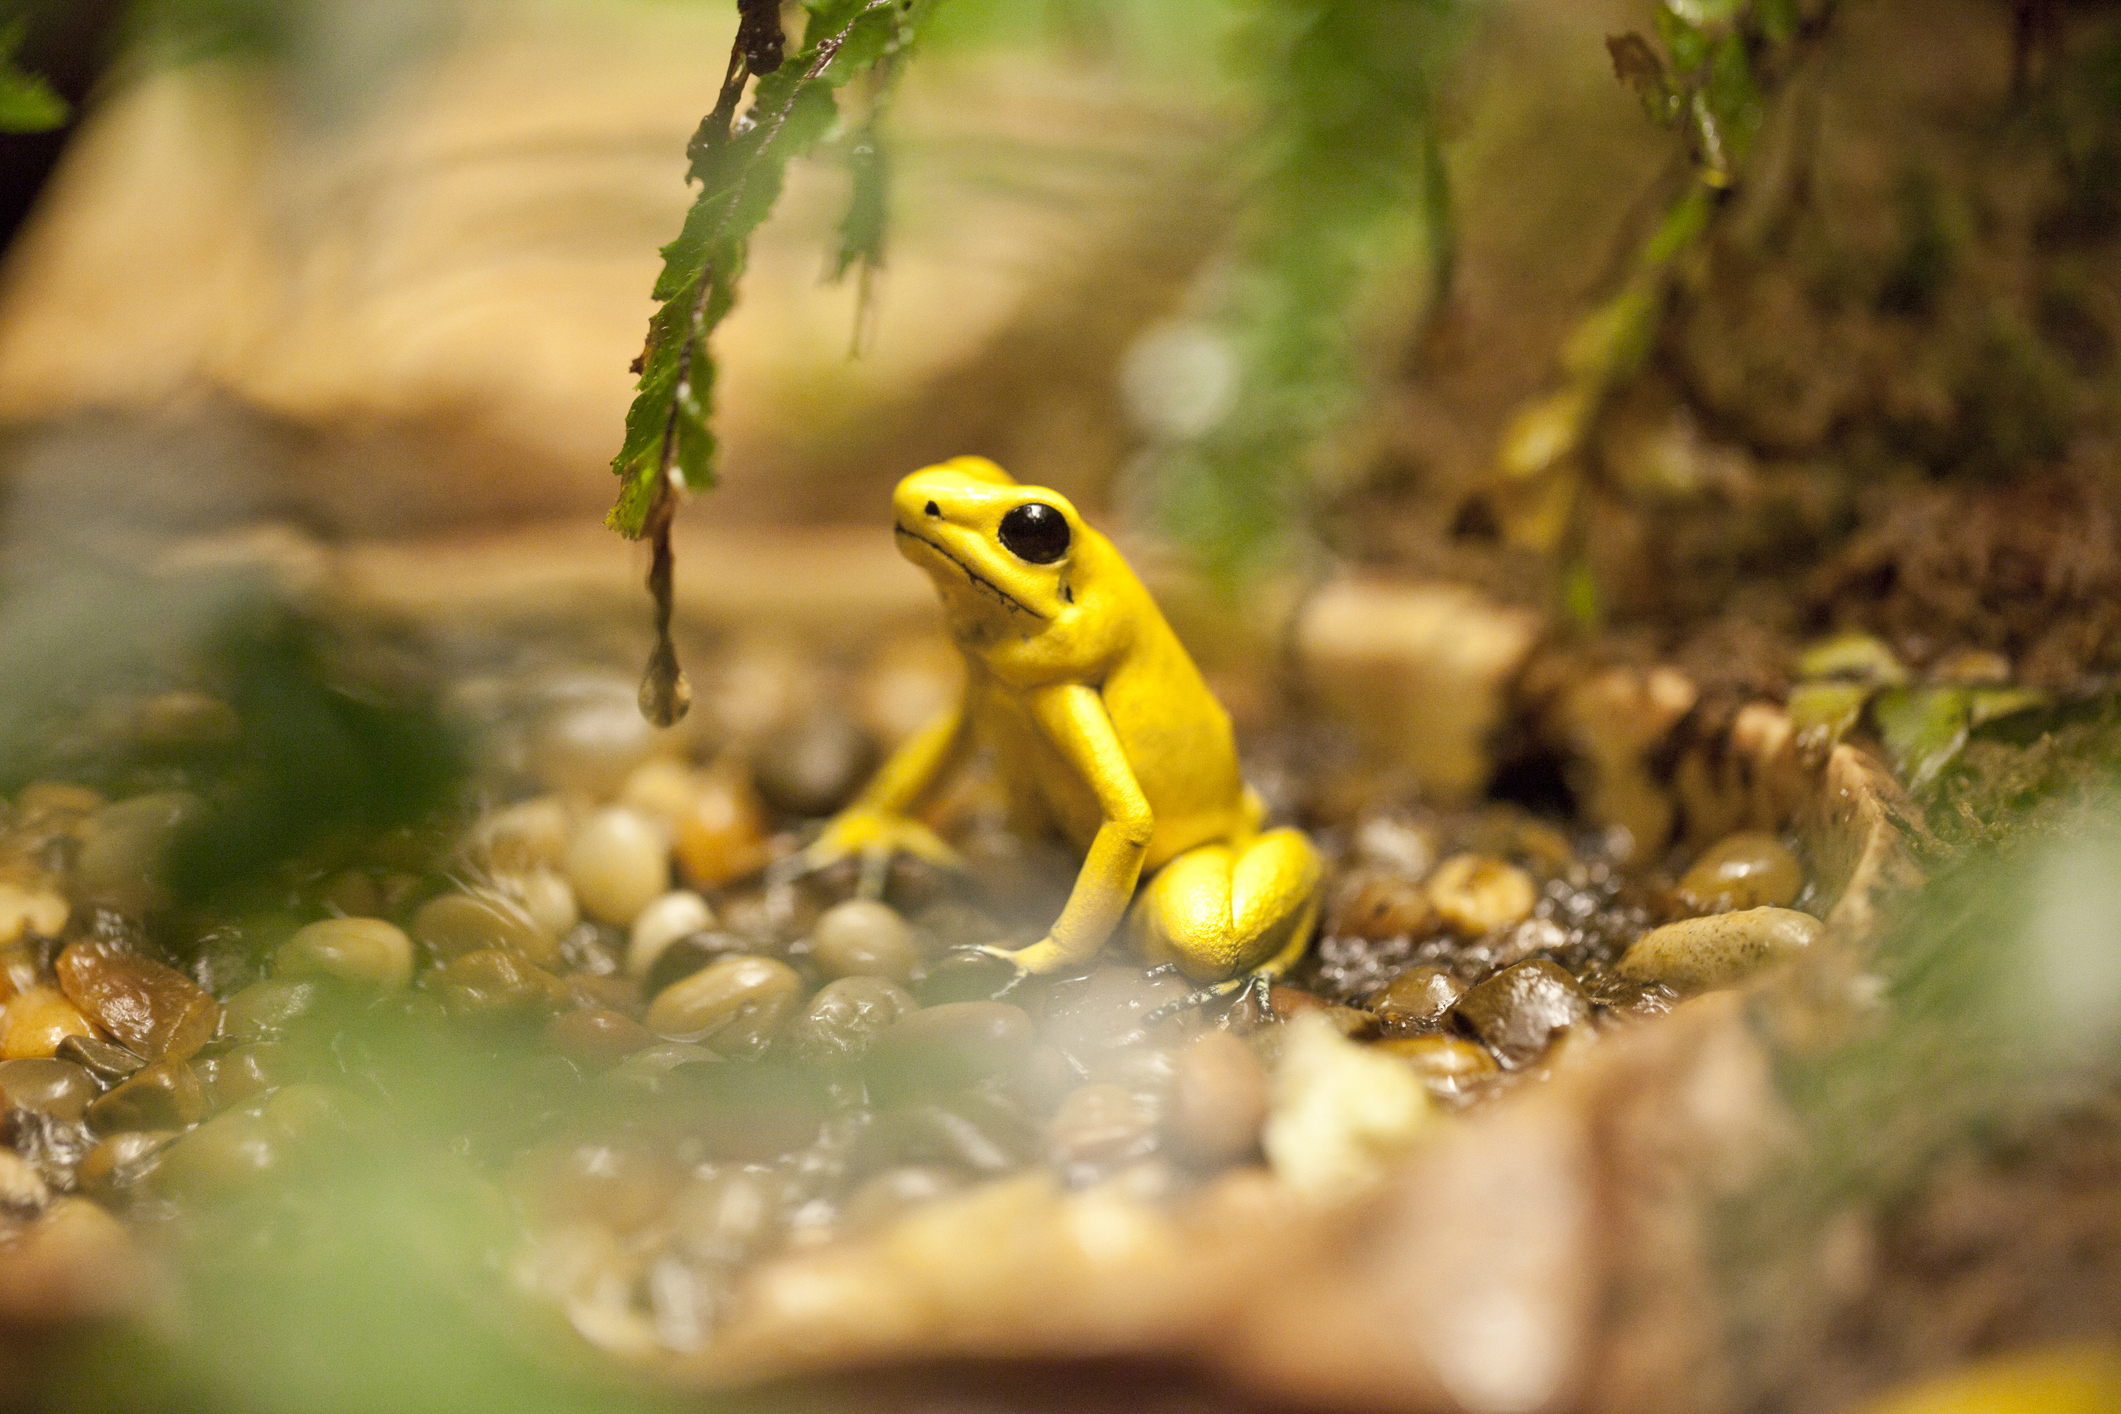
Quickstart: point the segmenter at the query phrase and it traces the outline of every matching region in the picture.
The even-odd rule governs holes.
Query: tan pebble
[[[325,919],[301,928],[275,953],[275,971],[288,976],[320,974],[360,985],[392,990],[405,986],[411,979],[414,947],[407,934],[385,920],[369,918]]]
[[[134,721],[134,737],[145,748],[166,752],[183,752],[231,745],[241,737],[241,724],[234,710],[223,700],[195,690],[178,689],[154,695],[141,703]]]
[[[287,1142],[285,1132],[262,1114],[251,1110],[236,1110],[215,1117],[165,1147],[151,1180],[156,1189],[184,1196],[219,1196],[237,1192],[280,1165]]]
[[[1250,1046],[1228,1031],[1208,1031],[1179,1054],[1170,1085],[1163,1131],[1176,1157],[1199,1168],[1216,1168],[1240,1161],[1256,1153],[1270,1098],[1268,1072]]]
[[[1309,992],[1282,984],[1276,984],[1269,988],[1268,1004],[1275,1017],[1285,1021],[1302,1014],[1317,1014],[1329,1021],[1342,1035],[1354,1039],[1363,1039],[1375,1035],[1379,1028],[1378,1018],[1366,1011],[1330,1002]]]
[[[1810,915],[1785,908],[1763,907],[1672,922],[1651,931],[1631,945],[1615,969],[1621,976],[1637,982],[1659,982],[1686,993],[1734,985],[1766,967],[1813,945],[1824,926]]]
[[[19,943],[0,946],[0,1003],[39,984],[43,969],[38,951],[27,944]]]
[[[16,1331],[78,1329],[87,1322],[120,1317],[137,1307],[149,1293],[148,1271],[140,1251],[121,1222],[93,1200],[73,1195],[57,1197],[14,1241],[0,1245],[0,1327]]]
[[[151,1060],[186,1058],[200,1050],[215,1034],[221,1018],[221,1005],[204,989],[177,970],[106,943],[83,939],[68,945],[57,958],[55,970],[61,989],[82,1013],[141,1057]]]
[[[466,850],[479,862],[498,872],[519,873],[542,867],[557,867],[566,852],[571,832],[569,809],[556,797],[543,797],[506,806],[487,814],[470,832]]]
[[[689,890],[677,890],[659,896],[638,913],[631,925],[626,960],[626,972],[635,979],[645,978],[670,944],[689,934],[714,926],[715,916],[703,897]]]
[[[664,757],[658,757],[643,762],[628,775],[618,794],[616,803],[656,820],[671,830],[688,813],[700,791],[699,774],[684,762]]]
[[[676,853],[679,866],[687,880],[701,887],[714,887],[756,871],[765,864],[766,815],[747,775],[730,763],[719,763],[700,777],[698,791],[676,825]]]
[[[1460,1037],[1433,1034],[1389,1039],[1380,1043],[1378,1048],[1408,1061],[1433,1094],[1455,1094],[1484,1077],[1498,1073],[1499,1067],[1491,1053],[1483,1046]]]
[[[68,782],[39,781],[26,784],[16,796],[17,811],[25,818],[68,816],[83,816],[93,813],[107,803],[106,797],[91,788]]]
[[[655,1043],[656,1037],[639,1022],[617,1011],[606,1008],[583,1008],[556,1015],[546,1027],[546,1041],[561,1054],[590,1069],[604,1069]]]
[[[580,910],[572,888],[564,878],[552,870],[540,868],[496,879],[496,889],[519,903],[535,925],[550,939],[562,939],[580,923]],[[541,965],[550,965],[550,961],[541,961]]]
[[[262,1041],[274,1038],[292,1022],[315,1007],[321,998],[321,986],[318,982],[297,977],[275,977],[261,980],[237,992],[224,1005],[222,1027],[223,1035],[238,1041]]]
[[[964,1181],[949,1169],[924,1166],[903,1166],[884,1170],[866,1181],[850,1195],[842,1208],[842,1220],[848,1231],[858,1234],[880,1230],[907,1211],[961,1190]]]
[[[801,977],[783,962],[756,956],[726,956],[663,990],[651,1004],[644,1022],[650,1030],[668,1038],[703,1042],[724,1055],[749,1055],[762,1051],[803,996]]]
[[[1044,1142],[1046,1154],[1057,1164],[1113,1164],[1141,1157],[1155,1148],[1157,1107],[1147,1098],[1116,1084],[1094,1083],[1072,1089],[1045,1127]]]
[[[614,684],[612,690],[592,692],[549,708],[530,731],[529,758],[532,772],[550,789],[592,800],[609,800],[617,795],[631,773],[658,750],[658,732],[641,715],[634,689]]]
[[[1449,926],[1464,936],[1475,937],[1530,917],[1538,897],[1532,880],[1523,870],[1491,857],[1463,854],[1445,860],[1432,875],[1427,885],[1430,901]]]
[[[1337,890],[1326,928],[1330,936],[1382,940],[1424,934],[1434,926],[1436,913],[1423,887],[1412,878],[1394,872],[1363,870],[1350,873]]]
[[[100,1133],[140,1130],[182,1129],[198,1121],[205,1111],[205,1093],[194,1071],[184,1061],[171,1060],[146,1066],[88,1106],[85,1119]]]
[[[684,1170],[668,1152],[648,1141],[594,1139],[550,1142],[528,1152],[510,1170],[510,1186],[542,1221],[550,1225],[590,1219],[623,1234],[661,1217],[685,1179]]]
[[[767,1175],[730,1168],[709,1176],[692,1178],[679,1191],[669,1206],[669,1221],[675,1245],[688,1256],[701,1262],[735,1264],[753,1255],[779,1238],[786,1219],[786,1196],[782,1186]]]
[[[87,1069],[63,1060],[46,1058],[22,1058],[0,1061],[0,1097],[4,1097],[4,1108],[21,1108],[67,1120],[80,1119],[88,1104],[100,1094],[100,1088]]]
[[[368,872],[349,869],[340,871],[326,879],[319,889],[318,900],[326,909],[339,916],[377,916],[385,911],[381,892],[375,880]]]
[[[63,931],[71,910],[67,901],[61,896],[48,890],[27,888],[14,883],[0,882],[0,945],[13,943],[26,936],[55,938]]]
[[[589,917],[615,926],[628,927],[647,905],[670,889],[670,869],[667,846],[661,831],[648,818],[628,809],[614,807],[593,813],[577,831],[563,859],[563,873],[574,890],[579,905]]]
[[[483,890],[445,893],[422,904],[412,917],[410,931],[412,938],[445,960],[489,948],[506,946],[541,966],[556,962],[560,954],[555,936],[540,928],[520,903],[498,892]]]
[[[175,1131],[145,1130],[115,1134],[102,1140],[84,1158],[77,1172],[77,1179],[84,1191],[96,1196],[108,1196],[145,1178],[159,1165],[161,1151],[176,1137]]]
[[[1338,1198],[1375,1183],[1408,1148],[1429,1114],[1427,1091],[1398,1061],[1342,1038],[1323,1017],[1298,1015],[1284,1030],[1285,1039],[1273,1073],[1271,1111],[1262,1134],[1262,1146],[1275,1172],[1298,1193],[1314,1199]]]
[[[1590,1005],[1574,976],[1543,956],[1503,969],[1470,988],[1454,1007],[1451,1014],[1459,1028],[1470,1031],[1513,1067],[1534,1060],[1556,1036],[1590,1017]]]
[[[1465,992],[1465,987],[1453,975],[1434,965],[1422,965],[1402,974],[1370,998],[1369,1008],[1388,1030],[1407,1031],[1434,1027]]]
[[[831,977],[876,976],[900,983],[908,981],[922,960],[910,927],[897,912],[878,900],[851,899],[833,906],[821,915],[812,929],[812,956],[821,970]]]
[[[1684,902],[1699,910],[1731,911],[1767,906],[1784,907],[1797,897],[1804,884],[1803,872],[1795,856],[1772,835],[1760,832],[1741,832],[1724,837],[1706,850],[1681,879],[1677,888]]]
[[[553,1009],[566,1003],[566,989],[557,978],[508,948],[485,948],[453,959],[430,979],[439,998],[454,1015],[465,1016],[512,1014]]]
[[[299,1141],[328,1130],[345,1130],[353,1126],[364,1111],[354,1096],[333,1086],[310,1082],[296,1082],[279,1086],[265,1101],[260,1111],[263,1117],[291,1140]]]
[[[94,1036],[94,1026],[56,988],[35,985],[11,997],[0,1009],[0,1059],[49,1058],[67,1036]]]
[[[203,805],[199,798],[185,792],[174,792],[133,798],[103,807],[82,823],[81,846],[72,872],[76,895],[130,910],[142,910],[164,902],[166,891],[161,877],[163,855],[170,840],[183,825],[196,818]]]
[[[251,1044],[239,1046],[213,1057],[193,1061],[193,1066],[206,1092],[210,1109],[223,1110],[245,1102],[271,1089],[281,1081],[285,1064],[276,1045]]]

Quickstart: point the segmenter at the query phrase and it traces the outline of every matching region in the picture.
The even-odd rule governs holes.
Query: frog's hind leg
[[[1296,830],[1277,828],[1240,845],[1203,845],[1176,857],[1159,870],[1137,898],[1131,927],[1143,956],[1153,964],[1170,963],[1192,981],[1243,984],[1280,975],[1303,954],[1318,916],[1323,865],[1308,838]]]

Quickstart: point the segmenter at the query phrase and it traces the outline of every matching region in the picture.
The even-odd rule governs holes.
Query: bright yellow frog
[[[907,475],[893,494],[898,545],[935,580],[948,626],[968,665],[966,690],[960,704],[907,742],[807,853],[812,862],[899,849],[945,860],[948,849],[908,816],[981,737],[992,745],[1007,791],[1012,827],[1025,834],[1058,832],[1086,854],[1070,898],[1043,940],[1001,956],[1029,972],[1044,973],[1090,960],[1123,920],[1147,961],[1172,963],[1197,982],[1277,974],[1302,954],[1317,914],[1321,863],[1308,838],[1293,829],[1258,831],[1263,808],[1240,777],[1230,721],[1143,586],[1107,539],[1084,523],[1066,499],[1045,488],[1020,486],[990,460],[962,457]]]

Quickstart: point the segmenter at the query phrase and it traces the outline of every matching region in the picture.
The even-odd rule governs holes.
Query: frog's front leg
[[[885,859],[896,853],[907,853],[948,868],[962,867],[958,854],[911,814],[966,757],[972,736],[968,703],[962,698],[950,710],[902,744],[859,795],[826,825],[822,833],[796,857],[798,873],[821,868],[845,858]]]
[[[1028,972],[1043,973],[1086,961],[1095,955],[1120,922],[1133,895],[1154,829],[1154,817],[1098,692],[1085,685],[1067,685],[1038,690],[1028,698],[1032,717],[1061,754],[1093,790],[1103,817],[1064,909],[1043,940],[1013,952],[994,952]]]

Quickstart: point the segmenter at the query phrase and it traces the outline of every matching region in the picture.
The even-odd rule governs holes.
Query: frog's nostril
[[[942,513],[936,501],[930,500],[925,505],[925,514],[931,518],[941,518]]]

